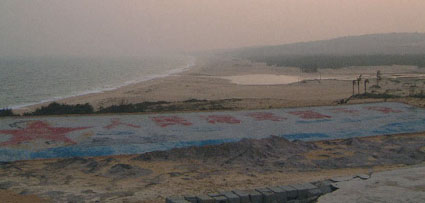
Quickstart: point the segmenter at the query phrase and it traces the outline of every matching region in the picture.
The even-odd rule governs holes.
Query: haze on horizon
[[[425,0],[255,0],[103,0],[76,0],[68,1],[46,0],[1,0],[0,5],[0,57],[15,56],[133,56],[179,52],[189,52],[201,50],[223,49],[262,45],[273,45],[304,41],[327,39],[341,36],[397,32],[425,32]]]

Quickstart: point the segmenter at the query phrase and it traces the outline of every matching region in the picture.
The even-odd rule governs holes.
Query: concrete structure
[[[316,107],[291,108],[249,111],[210,112],[166,114],[101,115],[97,116],[62,116],[7,118],[0,118],[0,161],[9,161],[48,158],[94,156],[141,153],[159,150],[166,150],[179,147],[198,146],[238,141],[244,138],[260,139],[272,135],[281,136],[290,140],[316,140],[378,135],[421,132],[425,131],[425,110],[400,103],[377,103],[371,104]]]
[[[399,169],[366,175],[362,174],[354,176],[344,177],[338,177],[327,180],[310,183],[302,183],[290,185],[278,186],[243,191],[239,190],[231,192],[239,198],[235,198],[227,192],[212,194],[209,195],[222,198],[206,201],[200,198],[186,197],[177,197],[167,198],[167,203],[175,203],[185,201],[197,203],[212,202],[268,203],[275,203],[282,202],[295,203],[304,202],[308,203],[313,202],[325,203],[358,202],[415,202],[420,203],[425,202],[425,166],[415,166],[415,167]],[[194,199],[196,201],[187,201]]]
[[[347,180],[342,180],[333,184],[338,190],[320,197],[318,201],[320,203],[360,202],[414,202],[421,203],[425,202],[425,166],[418,166],[420,167],[406,168],[372,174],[370,178],[366,180],[361,176],[353,177]]]
[[[260,188],[253,190],[242,190],[222,192],[220,193],[208,194],[212,199],[204,198],[205,195],[180,197],[170,197],[166,199],[166,203],[192,202],[193,203],[208,203],[212,202],[219,203],[283,203],[287,202],[289,203],[312,202],[316,201],[321,195],[334,191],[336,188],[332,186],[329,181],[321,181],[313,183],[306,183],[291,185],[277,186]]]

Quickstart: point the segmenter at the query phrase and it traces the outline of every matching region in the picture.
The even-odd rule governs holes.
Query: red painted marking
[[[300,118],[305,119],[316,119],[331,118],[331,116],[326,115],[316,112],[315,112],[311,110],[308,110],[304,111],[299,111],[289,112],[290,114],[299,116]]]
[[[274,113],[264,112],[256,112],[254,113],[248,113],[247,116],[251,117],[258,121],[264,121],[268,120],[273,121],[280,121],[288,119],[283,117],[282,117],[272,114]]]
[[[26,128],[22,129],[14,130],[0,130],[0,134],[8,134],[14,136],[8,141],[0,143],[0,146],[18,145],[20,143],[33,140],[44,139],[52,141],[61,141],[68,144],[76,144],[75,142],[67,137],[66,136],[67,133],[74,131],[87,129],[92,127],[65,128],[63,127],[56,128],[52,127],[47,123],[42,121],[34,121],[27,124]]]
[[[157,124],[162,127],[166,127],[170,125],[181,125],[188,126],[192,125],[192,123],[183,118],[176,116],[158,116],[156,117],[152,117],[151,119]]]
[[[219,123],[236,124],[241,123],[241,121],[231,116],[225,115],[209,115],[211,116],[203,117],[202,115],[202,118],[206,119],[209,123],[214,124]]]
[[[371,106],[373,107],[364,107],[365,109],[370,110],[377,111],[381,112],[385,114],[392,113],[398,113],[403,112],[399,110],[395,110],[391,108],[387,107]]]
[[[117,118],[111,119],[111,124],[108,125],[103,128],[108,129],[116,128],[116,127],[121,125],[135,128],[139,128],[142,126],[132,124],[126,123],[121,122],[120,119]]]
[[[346,108],[332,108],[334,109],[329,109],[332,111],[336,113],[351,113],[349,114],[359,113],[359,110],[354,110]]]

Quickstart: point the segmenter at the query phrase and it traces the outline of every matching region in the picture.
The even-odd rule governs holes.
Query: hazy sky
[[[228,48],[257,45],[276,44],[332,38],[340,36],[392,32],[425,32],[425,0],[0,0],[0,56],[87,55],[121,55],[134,56],[152,53]]]

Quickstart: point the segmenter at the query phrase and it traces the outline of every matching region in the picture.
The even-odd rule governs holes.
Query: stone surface
[[[321,193],[325,194],[328,193],[329,193],[335,190],[335,189],[337,189],[332,186],[332,182],[330,180],[326,180],[324,181],[318,181],[311,184],[313,184],[320,189]]]
[[[222,192],[221,194],[227,198],[228,202],[229,203],[240,203],[240,201],[239,196],[232,192]]]
[[[214,203],[215,201],[213,198],[207,195],[198,195],[197,198],[198,202],[201,203]]]
[[[289,185],[283,185],[285,186],[281,186],[279,187],[286,191],[288,201],[289,200],[296,199],[298,197],[298,193],[297,189],[296,189],[293,187]]]
[[[318,203],[333,203],[364,202],[425,202],[425,166],[418,166],[414,167],[376,173],[373,174],[372,177],[366,180],[356,179],[337,183],[339,189],[331,193],[326,194],[318,198]]]
[[[316,189],[309,189],[307,195],[308,198],[313,198],[311,197],[315,198],[313,197],[318,197],[323,194],[325,194],[318,188],[314,188]]]
[[[359,174],[355,176],[355,178],[359,178],[363,180],[369,179],[371,177],[369,175],[365,174]]]
[[[218,193],[211,193],[207,195],[211,197],[215,200],[216,203],[225,203],[227,202],[227,198],[223,195]]]
[[[342,177],[336,177],[329,179],[333,182],[340,182],[352,180],[354,177],[355,176],[346,176]]]
[[[307,199],[309,196],[309,191],[312,190],[318,189],[317,187],[310,183],[301,183],[303,184],[298,184],[290,185],[293,187],[297,189],[298,191],[298,198],[301,199]]]
[[[183,198],[185,197],[179,196],[172,196],[174,197],[170,197],[166,198],[166,203],[191,203]]]
[[[287,200],[287,195],[285,190],[281,188],[276,186],[277,187],[269,187],[267,188],[271,190],[271,191],[275,193],[277,201],[280,202],[286,202]]]
[[[248,191],[250,195],[250,199],[252,203],[261,203],[262,201],[262,194],[255,190],[250,190]]]
[[[245,190],[235,190],[232,192],[239,196],[240,202],[243,203],[248,203],[252,202],[250,200],[250,195],[249,191]]]
[[[263,203],[273,203],[277,202],[277,198],[276,194],[269,189],[267,188],[258,188],[260,189],[256,189],[260,194],[261,192]]]
[[[197,203],[198,200],[196,196],[185,196],[184,199],[192,203]]]

